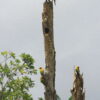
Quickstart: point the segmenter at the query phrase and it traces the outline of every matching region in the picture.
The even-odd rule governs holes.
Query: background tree
[[[36,74],[37,71],[36,70],[34,66],[34,59],[28,54],[22,53],[24,54],[22,54],[18,57],[16,57],[15,53],[11,52],[10,52],[5,51],[0,53],[0,56],[2,60],[0,64],[0,100],[33,100],[31,94],[29,94],[29,89],[33,87],[34,87],[34,82],[30,77],[30,75],[35,74]]]

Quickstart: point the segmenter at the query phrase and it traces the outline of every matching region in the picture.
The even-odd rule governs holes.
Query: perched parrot
[[[41,75],[44,75],[44,69],[45,68],[41,67],[39,69]]]
[[[79,66],[76,66],[75,70],[76,68],[76,71],[79,71]]]
[[[75,69],[76,72],[79,77],[80,71],[80,70],[79,66],[76,66]]]

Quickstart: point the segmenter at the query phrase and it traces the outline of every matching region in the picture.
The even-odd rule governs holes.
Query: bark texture
[[[71,91],[72,96],[72,100],[85,100],[85,92],[83,86],[84,85],[83,80],[83,74],[80,74],[80,71],[76,72],[76,70],[74,70],[74,76],[73,89]]]
[[[44,2],[43,6],[42,21],[43,33],[44,37],[45,51],[45,62],[46,70],[49,71],[42,76],[44,80],[43,84],[44,83],[45,90],[44,94],[45,96],[45,100],[56,100],[56,96],[55,83],[55,70],[56,72],[55,67],[56,63],[55,58],[55,50],[54,45],[53,30],[53,5],[52,1],[48,2]]]

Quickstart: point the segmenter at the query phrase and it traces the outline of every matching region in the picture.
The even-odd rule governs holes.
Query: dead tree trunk
[[[80,74],[80,71],[76,72],[76,70],[74,70],[74,76],[73,89],[71,91],[72,96],[72,100],[85,100],[85,94],[83,86],[84,85],[83,80],[83,74]]]
[[[45,51],[45,58],[46,70],[49,71],[42,76],[42,77],[44,80],[45,94],[44,92],[45,98],[45,100],[56,100],[56,96],[55,83],[55,63],[56,65],[55,56],[55,50],[54,46],[53,31],[53,5],[52,1],[48,1],[50,2],[44,2],[43,7],[42,19],[43,33],[44,37]]]

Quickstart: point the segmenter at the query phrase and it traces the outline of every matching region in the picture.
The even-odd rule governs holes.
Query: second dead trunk
[[[72,100],[85,100],[85,96],[84,87],[83,88],[84,84],[83,79],[83,74],[80,74],[80,70],[77,75],[76,70],[74,70],[74,78],[73,87],[71,91],[72,96]]]

